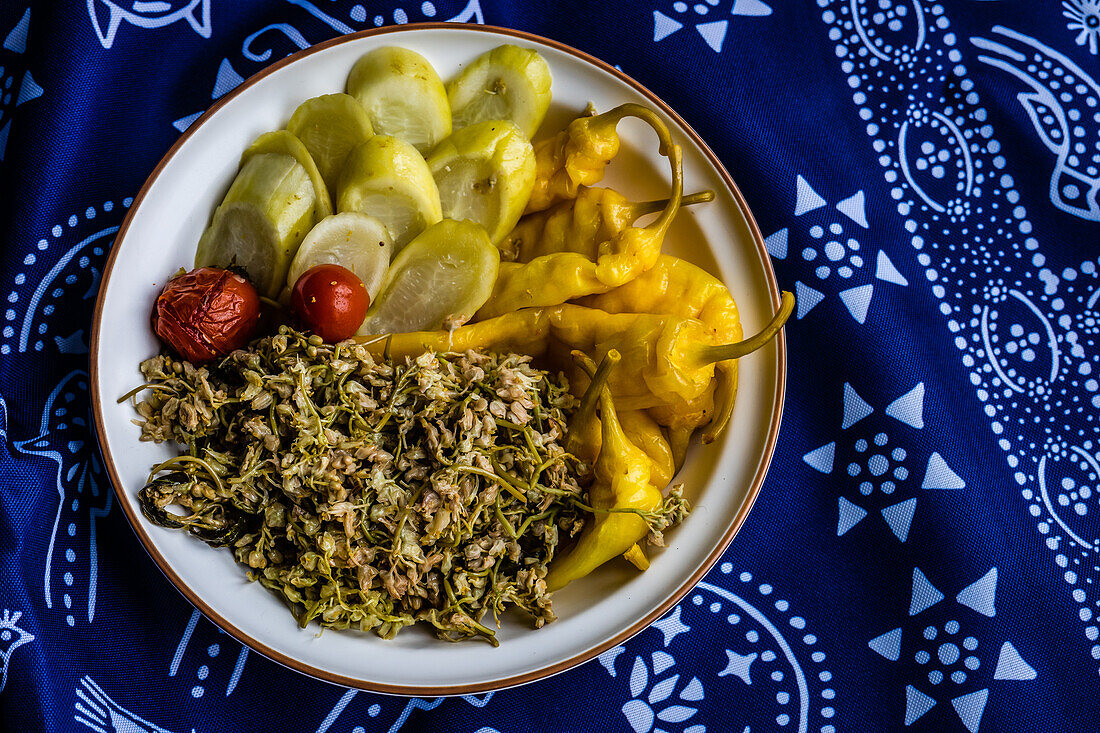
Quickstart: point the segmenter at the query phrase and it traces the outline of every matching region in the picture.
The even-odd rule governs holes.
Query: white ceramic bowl
[[[106,465],[122,507],[146,549],[174,585],[211,620],[249,647],[295,669],[336,683],[383,692],[414,695],[467,694],[533,681],[574,666],[641,631],[683,597],[716,561],[743,522],[762,483],[778,433],[785,383],[785,349],[782,335],[768,347],[740,361],[740,391],[730,428],[712,446],[694,446],[679,477],[694,508],[684,524],[668,533],[669,547],[653,554],[652,568],[640,574],[618,560],[554,595],[558,621],[536,631],[519,614],[507,616],[498,634],[500,648],[477,642],[450,644],[436,640],[428,631],[413,626],[389,642],[366,633],[300,630],[283,602],[257,584],[249,583],[227,550],[214,550],[183,532],[154,526],[141,515],[136,497],[151,466],[176,453],[173,446],[141,443],[131,406],[115,400],[140,382],[137,364],[160,349],[148,323],[153,300],[172,272],[192,265],[197,240],[235,174],[240,153],[262,132],[283,127],[296,106],[307,97],[341,91],[350,67],[363,53],[382,45],[402,45],[426,56],[445,80],[481,53],[505,42],[536,48],[547,61],[553,74],[553,104],[543,131],[555,131],[592,101],[601,111],[627,101],[649,105],[666,118],[684,153],[685,192],[713,188],[716,201],[681,211],[665,248],[721,276],[738,301],[746,334],[767,323],[778,304],[776,283],[762,239],[739,191],[712,152],[666,104],[616,69],[561,44],[506,29],[440,24],[371,30],[322,43],[272,65],[238,87],[194,123],[154,169],[122,225],[105,272],[95,312],[91,352],[92,393],[97,430]],[[658,154],[656,137],[643,124],[628,120],[619,125],[625,144],[604,182],[637,200],[666,196],[669,179],[667,162]]]

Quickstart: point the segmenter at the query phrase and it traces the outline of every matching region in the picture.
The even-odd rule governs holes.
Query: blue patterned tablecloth
[[[5,731],[222,732],[236,731],[525,733],[529,731],[716,733],[879,731],[1095,731],[1100,725],[1100,269],[1100,0],[1009,2],[902,0],[728,0],[559,3],[305,0],[3,1],[0,5],[0,242],[0,725]],[[629,642],[568,673],[517,689],[452,699],[406,699],[346,690],[301,676],[250,652],[202,617],[161,577],[115,505],[89,429],[87,339],[99,275],[130,200],[166,149],[206,107],[264,66],[311,43],[377,25],[444,19],[515,27],[566,42],[620,67],[669,102],[708,141],[738,181],[757,216],[782,286],[798,291],[798,311],[787,327],[790,360],[787,408],[774,464],[748,521],[719,565],[671,613]]]

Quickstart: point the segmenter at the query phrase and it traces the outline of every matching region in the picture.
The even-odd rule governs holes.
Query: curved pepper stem
[[[641,202],[632,202],[628,204],[631,221],[636,220],[646,215],[658,212],[667,207],[670,201],[669,197],[664,199]],[[680,207],[712,202],[715,198],[715,191],[705,190],[691,194],[682,196]]]
[[[742,341],[736,343],[701,347],[695,355],[699,363],[703,365],[733,359],[737,359],[758,350],[774,338],[792,313],[795,305],[795,298],[793,294],[787,291],[782,291],[780,306],[776,314],[768,324],[758,333]]]
[[[664,208],[662,215],[645,229],[653,231],[665,231],[681,205],[683,185],[682,152],[679,146],[674,144],[668,126],[654,110],[635,103],[626,103],[591,118],[590,125],[616,127],[621,120],[627,117],[635,117],[647,123],[655,132],[660,142],[659,153],[669,159],[673,177],[672,194]]]
[[[590,125],[608,125],[615,128],[621,120],[627,117],[635,117],[647,123],[657,135],[660,142],[660,153],[667,157],[673,144],[670,132],[666,123],[651,109],[635,103],[625,103],[590,118]]]
[[[672,176],[672,193],[660,216],[644,228],[646,231],[658,233],[663,237],[680,207],[683,196],[683,182],[682,151],[679,145],[672,145],[668,150],[668,155]]]

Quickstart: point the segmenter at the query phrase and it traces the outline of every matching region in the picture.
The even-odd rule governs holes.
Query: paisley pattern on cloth
[[[256,2],[90,0],[68,3],[15,0],[0,5],[0,173],[9,185],[0,205],[5,230],[0,272],[0,728],[13,731],[192,732],[292,730],[322,733],[601,731],[648,733],[1093,731],[1100,715],[1100,232],[1100,0],[1028,3],[916,0],[715,0],[523,4],[500,0],[279,0]],[[150,562],[115,505],[92,434],[87,385],[89,317],[108,252],[132,197],[163,153],[205,109],[263,67],[302,48],[356,30],[423,21],[486,23],[530,30],[591,52],[641,81],[682,113],[723,160],[750,201],[782,285],[796,292],[799,306],[788,328],[790,390],[772,471],[746,524],[720,563],[674,610],[628,642],[571,671],[521,688],[448,699],[397,698],[338,688],[304,677],[251,653],[187,605]]]

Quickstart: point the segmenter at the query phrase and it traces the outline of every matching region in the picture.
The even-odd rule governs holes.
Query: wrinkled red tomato
[[[241,276],[227,270],[209,267],[202,267],[171,279],[156,300],[152,316],[154,330],[159,338],[182,357],[196,364],[201,364],[225,355],[247,343],[259,321],[261,303],[253,286]]]
[[[293,286],[291,308],[305,326],[321,337],[325,342],[333,343],[349,338],[354,335],[362,323],[368,308],[370,299],[364,284],[352,271],[336,264],[324,264],[313,267],[300,276]]]

